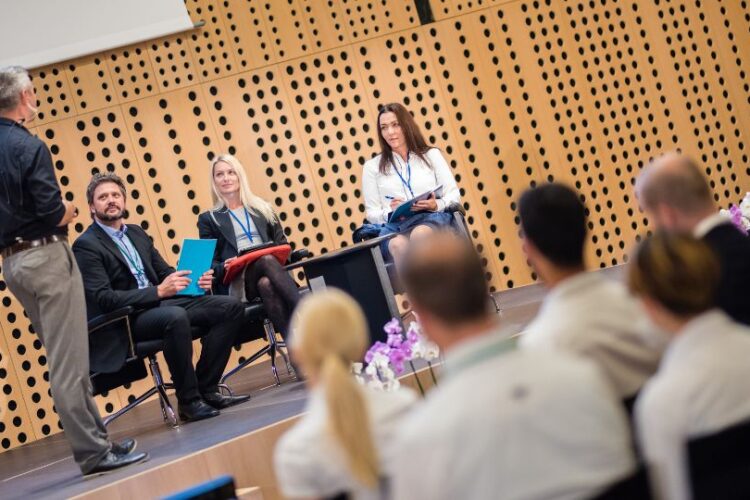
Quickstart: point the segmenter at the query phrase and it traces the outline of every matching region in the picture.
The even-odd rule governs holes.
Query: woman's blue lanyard
[[[139,284],[147,284],[147,280],[145,274],[145,270],[143,266],[139,266],[137,256],[132,254],[122,240],[127,236],[123,233],[116,235],[119,242],[115,242],[118,248],[135,271],[136,279]]]
[[[236,216],[232,210],[228,210],[230,214],[233,218],[239,225],[248,239],[250,243],[253,243],[253,238],[251,232],[251,228],[249,214],[246,208],[244,208],[245,216],[247,226],[243,225],[239,218]]]
[[[404,187],[408,190],[411,195],[411,198],[414,198],[414,193],[411,187],[411,171],[410,162],[408,161],[409,155],[407,152],[407,160],[406,165],[408,178],[404,179],[403,175],[399,171],[399,169],[394,166],[394,170],[395,170]]]

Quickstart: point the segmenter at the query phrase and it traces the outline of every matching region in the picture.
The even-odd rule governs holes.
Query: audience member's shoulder
[[[365,396],[370,405],[370,411],[385,418],[394,417],[406,414],[409,410],[416,402],[418,398],[416,393],[411,389],[403,386],[398,389],[393,391],[385,391],[364,387]]]

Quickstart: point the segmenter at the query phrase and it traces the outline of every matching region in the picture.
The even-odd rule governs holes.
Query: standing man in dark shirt
[[[132,438],[119,443],[111,443],[94,402],[89,377],[88,338],[84,292],[78,267],[67,241],[67,226],[78,213],[72,204],[62,199],[55,175],[49,150],[41,140],[31,135],[24,126],[36,116],[36,94],[27,71],[19,67],[0,68],[0,251],[3,275],[10,290],[22,304],[47,352],[50,385],[56,409],[73,452],[74,458],[84,475],[104,472],[144,460],[149,456],[145,453],[134,453],[136,442]]]

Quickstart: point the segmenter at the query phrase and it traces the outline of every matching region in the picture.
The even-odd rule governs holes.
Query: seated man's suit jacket
[[[74,243],[72,248],[82,275],[87,305],[87,314],[89,319],[130,305],[137,309],[146,309],[159,306],[157,287],[167,276],[175,271],[162,257],[155,248],[151,239],[139,225],[128,224],[127,235],[140,255],[146,275],[152,286],[140,289],[125,258],[107,233],[96,223],[92,223],[87,229]],[[98,330],[91,335],[89,340],[90,352],[90,371],[109,373],[118,371],[124,364],[128,355],[128,339],[124,322],[120,321]]]

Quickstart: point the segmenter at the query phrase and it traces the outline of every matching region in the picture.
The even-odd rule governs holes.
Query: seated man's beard
[[[110,222],[115,221],[122,218],[125,210],[119,210],[114,213],[109,213],[105,212],[95,211],[95,216],[101,221],[106,222]]]

